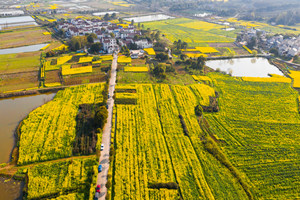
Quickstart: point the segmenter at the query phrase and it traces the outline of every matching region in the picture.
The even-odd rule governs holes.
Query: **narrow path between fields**
[[[113,97],[116,83],[117,65],[117,54],[114,54],[114,58],[112,62],[111,73],[111,75],[109,85],[109,97],[107,101],[108,107],[108,115],[107,122],[104,127],[103,132],[102,139],[102,143],[104,147],[103,151],[101,151],[99,162],[102,166],[102,172],[98,173],[97,184],[101,186],[100,194],[98,199],[100,200],[104,200],[106,195],[107,189],[105,185],[107,181],[107,177],[109,165],[109,157],[110,145],[111,137],[112,117],[113,111],[114,101]]]

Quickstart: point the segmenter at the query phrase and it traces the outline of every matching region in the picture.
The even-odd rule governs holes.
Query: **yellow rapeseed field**
[[[278,77],[261,77],[263,78],[257,77],[243,77],[241,78],[245,81],[260,82],[276,82],[287,83],[291,83],[292,80],[289,78],[282,76]]]
[[[118,59],[118,61],[116,62],[121,63],[131,63],[131,57],[121,56],[119,56]]]
[[[89,56],[85,57],[80,57],[78,64],[79,63],[85,63],[92,62],[93,58],[92,56]]]
[[[290,77],[293,78],[293,87],[296,88],[300,88],[300,71],[290,71]]]
[[[71,65],[63,65],[62,68],[62,75],[71,75],[76,74],[87,73],[91,73],[92,71],[92,66],[88,66],[75,68],[71,68]]]
[[[124,67],[124,71],[127,72],[148,72],[148,67]]]
[[[197,58],[201,56],[206,57],[208,56],[206,54],[198,53],[186,53],[184,54],[191,58]]]
[[[153,48],[145,48],[144,51],[146,51],[148,55],[156,55],[156,54]]]

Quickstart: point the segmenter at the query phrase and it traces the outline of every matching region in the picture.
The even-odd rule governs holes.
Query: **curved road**
[[[101,153],[100,157],[99,162],[102,166],[102,172],[98,173],[97,181],[97,185],[101,186],[100,194],[98,199],[101,200],[105,200],[106,193],[107,189],[105,185],[107,181],[107,177],[109,165],[109,157],[110,145],[111,135],[112,117],[114,101],[113,97],[116,83],[117,65],[117,54],[114,54],[114,58],[112,62],[111,75],[109,85],[109,97],[107,101],[108,107],[108,115],[107,122],[104,127],[103,132],[102,140],[102,144],[104,144],[104,149]]]

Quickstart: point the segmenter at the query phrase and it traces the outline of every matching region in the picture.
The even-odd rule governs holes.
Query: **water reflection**
[[[206,61],[206,65],[213,69],[219,69],[223,71],[227,72],[232,70],[232,74],[233,76],[244,77],[242,76],[249,77],[269,77],[268,74],[274,74],[283,75],[283,74],[278,68],[273,65],[270,64],[267,59],[263,58],[241,58],[237,59],[217,60]]]

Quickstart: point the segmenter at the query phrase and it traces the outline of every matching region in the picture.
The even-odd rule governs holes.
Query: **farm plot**
[[[178,198],[178,190],[154,190],[148,188],[150,183],[161,183],[176,182],[170,157],[162,132],[158,114],[157,113],[154,93],[151,85],[138,85],[137,90],[138,100],[137,105],[117,105],[115,143],[116,151],[115,160],[114,185],[112,194],[114,194],[114,199],[122,199],[126,198],[131,199],[174,199]]]
[[[67,194],[71,191],[75,192],[79,191],[83,192],[87,189],[86,186],[89,182],[94,173],[93,168],[97,163],[95,156],[88,158],[75,159],[57,162],[43,163],[30,168],[28,168],[28,199],[39,199],[51,196],[56,196],[63,195],[55,199],[67,199],[71,196],[73,200],[74,199],[88,199],[84,193],[74,193],[69,195]]]
[[[153,183],[164,183],[173,182],[179,185],[180,196],[184,199],[217,199],[225,197],[229,199],[237,198],[242,199],[248,198],[242,188],[231,174],[228,169],[224,166],[203,148],[202,143],[199,137],[202,133],[195,114],[194,109],[200,99],[194,95],[193,91],[187,86],[175,86],[170,89],[169,85],[163,84],[152,85],[148,84],[140,84],[134,85],[130,84],[126,89],[126,85],[122,85],[118,88],[119,92],[132,91],[136,89],[136,93],[123,93],[127,96],[137,96],[137,105],[130,105],[125,102],[116,106],[115,130],[113,130],[115,143],[114,147],[116,152],[113,165],[113,185],[111,193],[114,199],[178,199],[179,195],[178,190],[162,189],[159,190],[150,188]],[[192,138],[185,135],[182,125],[180,121],[179,114],[184,115],[185,121],[191,120],[191,124],[187,125],[188,129],[191,134]],[[180,107],[188,105],[187,109]]]
[[[38,72],[38,68],[40,64],[40,53],[38,52],[31,52],[29,53],[9,54],[4,55],[0,55],[0,73],[11,73],[20,72],[37,70]]]
[[[235,31],[226,31],[222,30],[223,26],[205,22],[202,21],[183,18],[173,19],[151,22],[147,22],[143,23],[146,28],[150,28],[152,30],[159,29],[166,37],[168,39],[172,42],[180,39],[186,42],[191,46],[198,46],[199,44],[202,46],[207,46],[207,43],[215,43],[230,42],[234,42],[235,35]]]
[[[19,153],[18,164],[21,165],[41,161],[51,160],[66,157],[72,155],[73,145],[76,134],[76,117],[78,113],[79,105],[84,104],[92,104],[101,103],[103,99],[102,95],[102,91],[104,87],[104,83],[99,83],[97,84],[92,84],[67,88],[64,90],[58,92],[53,100],[31,112],[23,121],[20,130]]]
[[[221,94],[219,99],[220,103],[220,112],[215,114],[206,115],[211,127],[215,130],[219,138],[223,138],[227,144],[224,148],[228,156],[233,164],[248,177],[254,186],[256,195],[262,199],[298,199],[300,194],[299,188],[300,172],[299,148],[300,138],[298,133],[300,129],[300,117],[298,111],[297,99],[298,95],[291,87],[289,83],[281,83],[247,82],[235,79],[232,77],[211,73],[210,75]]]
[[[4,74],[0,74],[0,92],[7,92],[19,90],[23,90],[33,88],[37,88],[38,86],[38,71],[30,71],[26,72],[12,73]]]
[[[0,48],[1,49],[18,47],[31,45],[45,43],[49,42],[54,41],[51,36],[52,35],[45,35],[42,33],[46,31],[41,28],[37,27],[33,28],[29,28],[17,30],[13,30],[10,32],[5,33],[1,33]]]

